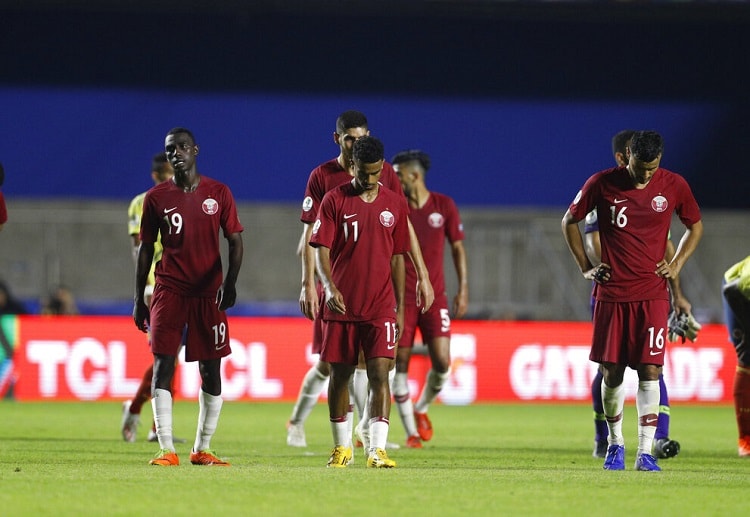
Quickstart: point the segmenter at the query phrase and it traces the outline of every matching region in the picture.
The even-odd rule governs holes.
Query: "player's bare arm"
[[[666,279],[677,277],[684,265],[695,250],[703,234],[703,228],[702,221],[698,221],[691,226],[687,228],[680,241],[674,256],[671,261],[662,260],[657,265],[656,274]]]
[[[139,246],[136,264],[136,282],[134,300],[133,316],[136,327],[143,332],[147,332],[150,318],[150,312],[145,300],[145,289],[147,280],[154,254],[154,243],[142,243]]]
[[[228,246],[228,264],[227,273],[217,296],[217,302],[219,306],[219,310],[223,311],[233,306],[236,301],[236,283],[241,266],[244,252],[244,248],[241,233],[234,233],[227,236]]]
[[[575,219],[569,209],[563,217],[561,225],[563,234],[566,242],[584,278],[595,281],[598,283],[606,283],[610,278],[610,272],[611,268],[608,264],[602,263],[596,266],[593,266],[586,253],[583,241],[583,237],[578,224],[581,219]]]
[[[333,282],[331,272],[330,251],[326,246],[321,246],[316,249],[317,256],[316,265],[318,269],[318,275],[325,290],[326,304],[329,309],[339,314],[346,314],[346,306],[342,295]]]
[[[468,272],[466,254],[465,248],[462,241],[456,241],[451,244],[451,253],[458,280],[458,287],[457,292],[453,300],[452,312],[454,318],[460,319],[465,315],[468,309]]]
[[[303,223],[303,229],[298,247],[298,254],[301,259],[302,270],[301,289],[299,300],[300,309],[303,315],[313,321],[317,315],[319,302],[315,281],[315,250],[309,244],[312,232],[312,224]]]
[[[429,309],[434,301],[434,292],[422,254],[420,245],[413,227],[411,221],[407,219],[410,239],[410,250],[408,254],[414,265],[417,274],[416,299],[417,306],[421,306],[423,314]]]
[[[405,266],[404,257],[401,253],[391,258],[391,276],[394,293],[396,300],[396,315],[397,337],[397,343],[401,335],[404,326],[405,310],[404,306],[405,296]]]
[[[692,307],[690,303],[683,293],[681,288],[680,277],[681,276],[677,275],[668,279],[672,301],[672,306],[676,314],[686,313],[690,315]],[[670,263],[676,252],[674,245],[671,240],[668,239],[665,254],[665,260]]]

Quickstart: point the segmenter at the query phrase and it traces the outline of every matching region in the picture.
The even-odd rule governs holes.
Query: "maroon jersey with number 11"
[[[381,187],[376,199],[370,203],[363,201],[350,182],[328,191],[323,199],[309,244],[315,247],[324,246],[330,250],[332,280],[342,295],[347,308],[346,314],[337,314],[324,307],[323,320],[356,321],[369,321],[384,317],[394,317],[396,304],[391,278],[391,256],[409,251],[408,208],[404,196]]]

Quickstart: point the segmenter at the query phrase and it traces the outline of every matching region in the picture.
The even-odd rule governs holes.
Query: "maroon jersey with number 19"
[[[346,314],[337,314],[324,307],[323,320],[356,321],[371,321],[379,318],[395,316],[396,302],[391,279],[391,256],[409,251],[408,208],[404,196],[381,187],[376,199],[370,203],[363,201],[350,182],[328,191],[323,199],[309,244],[315,247],[325,246],[330,250],[332,280],[342,295],[347,308]]]
[[[155,243],[160,232],[163,249],[162,257],[155,269],[156,283],[171,291],[187,296],[206,297],[215,297],[223,279],[219,240],[219,228],[223,230],[225,236],[243,231],[232,194],[228,187],[222,183],[202,175],[197,190],[186,193],[170,180],[155,186],[147,192],[144,202],[140,233],[141,242]]]

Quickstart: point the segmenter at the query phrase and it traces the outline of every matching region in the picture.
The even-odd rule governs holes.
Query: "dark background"
[[[5,195],[13,195],[12,172],[42,161],[40,172],[28,175],[43,183],[39,175],[78,174],[64,168],[65,152],[54,146],[55,135],[44,134],[44,126],[33,130],[42,139],[25,148],[7,142],[15,127],[31,123],[18,117],[43,120],[45,115],[23,104],[10,111],[8,98],[19,92],[82,92],[99,91],[158,96],[160,103],[168,103],[171,95],[186,92],[209,100],[248,95],[260,102],[266,94],[315,103],[319,99],[363,100],[372,127],[393,117],[367,105],[373,100],[430,101],[429,109],[440,110],[440,103],[470,102],[491,106],[499,102],[539,111],[539,107],[569,105],[566,116],[580,105],[583,113],[612,112],[611,126],[601,128],[601,141],[576,134],[577,120],[567,120],[548,160],[550,178],[558,174],[556,163],[580,161],[595,148],[601,151],[594,163],[584,162],[580,173],[565,179],[565,193],[556,182],[538,181],[556,191],[537,204],[565,204],[588,174],[610,165],[608,143],[613,129],[648,119],[641,113],[651,107],[696,106],[699,112],[710,111],[704,131],[688,128],[677,149],[669,147],[672,128],[667,133],[666,165],[687,176],[703,207],[746,208],[750,189],[743,153],[750,138],[748,88],[750,8],[745,2],[549,2],[435,1],[330,2],[319,0],[258,1],[177,2],[172,0],[104,2],[30,0],[0,3],[0,86],[6,93],[0,148],[9,178]],[[336,152],[329,139],[337,112],[329,110],[322,126],[322,155],[301,157],[305,171],[294,170],[294,188],[284,197],[269,183],[270,194],[258,194],[258,199],[300,200],[304,173]],[[295,138],[307,139],[304,110],[297,107],[279,114],[285,134],[268,135],[269,142],[285,140],[288,153],[295,154]],[[505,137],[481,141],[483,146],[499,145],[521,157],[546,150],[549,141],[517,144]],[[152,149],[111,149],[105,144],[94,155],[121,159],[128,154],[151,158]],[[519,164],[483,163],[468,170],[503,178]],[[492,199],[465,193],[454,183],[445,183],[461,202],[492,205]],[[64,188],[54,187],[56,194],[74,196],[81,181],[73,178]],[[20,196],[34,195],[33,184],[17,178],[16,191]],[[168,127],[180,124],[169,121],[154,130],[156,147]],[[636,121],[621,115],[633,105],[642,111]],[[139,188],[124,188],[122,198],[130,198]],[[119,197],[103,186],[102,197]],[[252,155],[262,154],[262,145],[252,148]],[[113,179],[97,174],[103,185]],[[498,204],[514,204],[501,197]],[[545,125],[543,113],[536,122]],[[524,198],[520,204],[535,204]]]

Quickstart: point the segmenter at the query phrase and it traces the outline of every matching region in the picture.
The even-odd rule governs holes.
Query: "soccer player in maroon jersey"
[[[329,414],[335,446],[328,462],[328,467],[346,467],[352,459],[351,430],[347,422],[349,403],[348,384],[358,362],[360,349],[365,357],[370,388],[368,399],[369,429],[369,446],[367,450],[367,466],[373,468],[395,468],[395,462],[388,458],[385,448],[388,434],[391,396],[388,381],[388,373],[395,354],[398,330],[403,325],[404,293],[404,253],[409,251],[408,208],[403,195],[381,187],[379,183],[384,163],[383,144],[375,137],[365,136],[355,141],[353,148],[355,179],[328,192],[323,199],[312,232],[310,245],[316,248],[318,273],[325,291],[325,304],[323,308],[323,343],[321,359],[329,363],[331,370],[328,397]]]
[[[668,331],[667,322],[670,305],[668,279],[678,274],[697,246],[703,232],[699,207],[686,181],[680,175],[660,167],[664,144],[661,135],[653,131],[636,131],[628,149],[628,164],[599,172],[590,177],[576,196],[562,219],[562,233],[584,278],[595,281],[594,325],[590,359],[603,367],[603,407],[609,430],[608,449],[603,468],[610,470],[624,470],[625,454],[622,421],[625,396],[623,382],[624,371],[628,367],[637,370],[639,382],[636,400],[639,439],[635,465],[635,470],[656,471],[661,470],[651,453],[658,419],[659,401],[659,377],[663,364]],[[601,264],[593,266],[586,254],[579,224],[593,209],[597,209],[601,246]],[[664,257],[673,212],[687,228],[670,263]]]
[[[392,162],[408,200],[411,221],[417,234],[425,261],[435,290],[435,301],[429,310],[423,313],[418,310],[414,293],[405,292],[405,320],[397,352],[396,371],[393,383],[393,395],[407,436],[406,446],[412,448],[422,448],[422,440],[429,441],[434,431],[426,410],[438,395],[449,375],[450,361],[450,334],[451,312],[455,318],[460,318],[466,313],[468,306],[468,276],[463,227],[455,202],[449,196],[428,190],[424,178],[431,165],[430,156],[419,150],[407,150],[394,155]],[[426,376],[422,391],[416,405],[412,404],[407,381],[409,364],[417,328],[421,331],[423,342],[428,348],[432,366]],[[458,279],[458,289],[449,311],[443,260],[446,237],[450,244],[452,259]],[[406,262],[406,286],[415,282],[415,272],[412,265]]]
[[[172,395],[170,390],[178,351],[184,339],[186,361],[198,361],[202,384],[199,394],[199,413],[196,437],[190,456],[191,463],[201,465],[230,466],[227,462],[217,457],[210,449],[210,441],[216,429],[222,404],[220,370],[221,358],[231,354],[226,312],[236,302],[236,282],[243,257],[242,228],[230,189],[222,183],[200,174],[197,169],[196,160],[199,150],[192,133],[187,129],[178,127],[168,131],[165,140],[165,151],[174,171],[174,177],[148,191],[144,200],[136,274],[136,284],[133,316],[137,327],[144,332],[150,329],[154,368],[152,403],[160,452],[149,462],[153,465],[168,466],[179,465],[172,438]],[[145,288],[154,253],[154,244],[160,235],[163,248],[162,258],[155,271],[156,283],[150,307],[145,302]],[[222,282],[222,265],[218,235],[220,229],[228,242],[228,270]]]
[[[331,189],[351,181],[353,175],[352,146],[357,139],[370,134],[367,119],[363,113],[355,110],[347,110],[337,117],[333,139],[340,151],[338,156],[318,166],[310,173],[306,187],[300,219],[304,226],[297,250],[302,262],[302,286],[299,300],[301,312],[314,322],[313,331],[312,352],[320,354],[322,343],[321,321],[319,313],[322,302],[320,287],[315,281],[315,262],[313,249],[308,245],[319,207],[324,195]],[[297,400],[287,425],[287,445],[306,448],[304,423],[315,405],[330,373],[329,365],[320,360],[305,374]],[[434,293],[415,233],[409,224],[412,251],[410,252],[418,273],[417,294],[424,310],[430,307],[434,299]],[[367,379],[362,368],[355,371],[352,394],[361,415],[367,393]],[[380,182],[387,189],[401,193],[401,185],[390,163],[384,162]],[[353,413],[350,418],[350,425],[353,419]]]
[[[658,458],[670,458],[676,456],[680,450],[679,442],[670,438],[670,407],[667,387],[662,373],[659,377],[660,394],[658,423],[654,439],[654,455]],[[597,458],[605,458],[609,444],[607,439],[608,431],[603,408],[601,389],[603,374],[601,366],[592,380],[591,390],[594,414],[595,436],[594,447],[592,455]],[[586,216],[584,228],[584,243],[586,251],[592,265],[598,265],[601,261],[601,249],[597,216],[595,209]],[[622,130],[612,137],[612,150],[614,159],[618,166],[627,166],[627,149],[635,130]],[[669,278],[669,284],[672,297],[672,305],[675,312],[679,314],[684,312],[690,315],[692,307],[689,301],[683,294],[679,274]],[[671,261],[676,249],[668,237],[665,257],[666,261]],[[593,292],[592,294],[592,313],[594,305]]]

